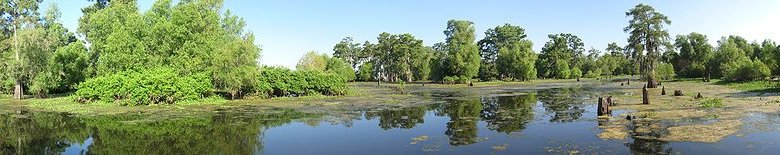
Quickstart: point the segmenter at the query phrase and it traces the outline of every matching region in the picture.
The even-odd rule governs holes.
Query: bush
[[[674,69],[672,64],[666,63],[661,63],[657,65],[655,72],[655,76],[660,79],[663,80],[669,80],[673,78],[674,78],[675,74]]]
[[[587,78],[596,78],[600,77],[602,73],[601,69],[597,69],[593,70],[589,70],[584,76]]]
[[[445,84],[463,84],[471,82],[472,79],[468,77],[464,76],[447,76],[445,77],[444,77],[442,82]]]
[[[768,67],[764,63],[759,60],[743,60],[741,61],[736,61],[728,63],[722,67],[724,75],[724,80],[731,81],[746,81],[759,80],[764,79],[770,76],[770,71]]]
[[[268,97],[289,96],[315,95],[319,94],[324,95],[345,95],[347,90],[346,80],[342,77],[338,75],[330,73],[326,73],[315,71],[294,71],[284,68],[265,68],[261,71],[258,83],[258,90]]]
[[[172,69],[168,68],[157,68],[153,69],[143,70],[139,72],[129,71],[96,77],[88,80],[78,85],[77,90],[74,95],[79,102],[85,102],[100,101],[109,103],[113,102],[122,105],[144,105],[165,103],[172,104],[181,101],[196,100],[209,95],[212,91],[213,86],[209,77],[204,74],[187,75],[187,76],[180,75]]]
[[[571,69],[571,78],[578,78],[582,77],[582,73],[583,74],[581,70],[577,67],[573,67],[575,68]]]

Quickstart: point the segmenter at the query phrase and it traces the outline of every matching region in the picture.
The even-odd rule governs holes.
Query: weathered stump
[[[616,106],[616,104],[614,101],[613,103],[612,96],[608,96],[606,100],[607,103],[609,103],[609,106]]]
[[[601,116],[610,115],[609,105],[608,101],[606,102],[604,102],[604,98],[600,97],[599,97],[597,110],[598,116]]]
[[[647,86],[644,86],[642,89],[643,104],[649,104],[648,91]]]
[[[683,92],[680,90],[675,90],[673,95],[676,96],[684,96]]]
[[[666,95],[665,88],[666,87],[662,86],[661,95]]]
[[[700,92],[695,96],[695,99],[699,99],[703,98],[703,97]]]

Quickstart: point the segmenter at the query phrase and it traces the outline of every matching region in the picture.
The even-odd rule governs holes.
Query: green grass
[[[723,103],[723,100],[720,98],[710,98],[712,99],[708,99],[700,103],[700,107],[705,108],[721,108],[725,106]]]
[[[721,85],[725,85],[731,88],[747,92],[758,92],[762,93],[775,92],[780,92],[780,81],[761,81],[739,82],[733,82],[721,81],[717,81],[716,84]]]

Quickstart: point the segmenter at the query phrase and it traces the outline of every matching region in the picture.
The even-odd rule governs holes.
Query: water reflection
[[[184,154],[260,154],[263,148],[262,138],[264,129],[288,123],[295,118],[307,117],[307,114],[286,110],[281,110],[270,114],[253,114],[249,116],[238,113],[219,113],[213,116],[177,118],[173,119],[153,120],[147,117],[131,115],[119,116],[84,117],[83,118],[75,117],[65,114],[47,113],[32,113],[25,115],[0,115],[0,148],[3,154],[58,154],[62,153],[69,154]],[[74,144],[81,143],[86,139],[91,142],[90,147],[74,152],[65,153],[66,149]]]
[[[483,154],[491,153],[527,154],[570,153],[575,150],[587,154],[661,154],[680,153],[675,151],[687,152],[698,151],[685,146],[695,145],[699,147],[712,145],[695,143],[673,143],[655,140],[667,131],[656,126],[665,123],[636,120],[626,126],[631,138],[625,141],[617,140],[602,140],[594,135],[600,133],[599,126],[610,122],[597,122],[594,103],[585,102],[594,95],[580,88],[565,88],[530,92],[513,92],[509,94],[494,94],[482,96],[459,96],[465,93],[447,94],[431,94],[431,96],[448,96],[434,99],[443,102],[426,106],[404,107],[366,111],[352,111],[321,115],[306,114],[289,110],[278,109],[263,113],[235,110],[222,110],[210,115],[194,117],[166,117],[134,115],[78,117],[66,114],[52,113],[29,113],[24,115],[0,114],[0,154],[253,154],[429,154],[433,151],[440,151],[433,154]],[[760,123],[771,117],[780,119],[780,115],[761,115],[755,117],[756,127],[767,126]],[[730,140],[728,143],[760,145],[749,141]],[[774,143],[761,144],[766,150],[771,151]]]
[[[584,102],[580,99],[584,98],[589,97],[587,93],[580,88],[574,87],[570,88],[565,88],[544,90],[539,92],[539,97],[538,99],[542,102],[544,107],[547,112],[552,112],[553,114],[552,118],[548,121],[553,122],[571,122],[580,119],[583,115],[583,113],[587,110],[583,108]]]

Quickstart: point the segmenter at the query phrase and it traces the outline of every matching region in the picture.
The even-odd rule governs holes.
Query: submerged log
[[[662,86],[661,95],[666,95],[665,88],[666,87]]]
[[[649,104],[648,91],[647,86],[644,86],[642,89],[643,104]]]
[[[683,92],[680,90],[675,90],[673,95],[676,96],[684,96]]]

